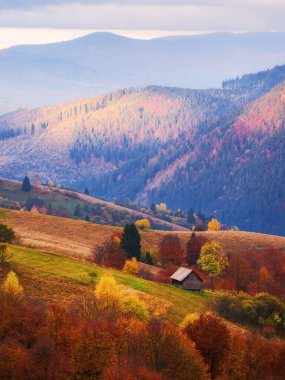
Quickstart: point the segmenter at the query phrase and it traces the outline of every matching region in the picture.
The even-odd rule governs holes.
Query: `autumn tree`
[[[214,290],[214,278],[221,273],[227,268],[228,264],[228,258],[222,247],[219,243],[215,241],[211,241],[204,244],[201,250],[199,258],[197,262],[198,266],[204,271],[208,272],[211,279],[211,289]]]
[[[185,257],[183,249],[180,240],[178,236],[173,234],[168,234],[163,238],[159,244],[159,251],[161,259],[164,265],[166,266],[170,265],[179,266],[183,263]]]
[[[197,261],[199,258],[200,252],[202,247],[207,241],[207,239],[203,236],[198,235],[194,233],[192,233],[191,238],[188,240],[186,248],[186,260],[188,265],[191,266],[195,266],[197,265]]]
[[[216,218],[212,218],[211,221],[208,222],[208,231],[216,231],[220,230],[221,226],[221,225]]]
[[[28,176],[25,176],[23,180],[21,188],[22,188],[22,191],[26,192],[30,192],[31,190],[31,184],[29,179]]]
[[[141,253],[141,238],[136,226],[132,223],[133,224],[126,224],[126,225],[123,232],[121,242],[121,248],[126,251],[127,255],[128,259],[129,258],[135,257],[138,261],[140,261]]]
[[[251,281],[253,272],[250,258],[248,254],[239,254],[235,253],[229,256],[229,264],[226,270],[225,274],[233,280],[235,287],[237,291],[246,291],[249,283]]]
[[[126,260],[126,252],[121,248],[120,243],[120,238],[116,235],[112,235],[114,236],[109,237],[105,242],[98,247],[95,247],[92,252],[91,261],[99,265],[109,267],[111,267],[122,270]]]
[[[147,219],[140,219],[142,220],[137,220],[135,223],[136,227],[142,230],[147,229],[149,229],[151,226],[150,221]]]
[[[95,290],[95,294],[97,302],[98,314],[105,318],[109,320],[115,320],[121,314],[122,310],[122,295],[118,287],[115,279],[111,276],[102,276],[96,286]]]
[[[2,293],[6,296],[12,299],[16,300],[22,297],[23,293],[23,288],[20,284],[17,276],[15,272],[11,271],[10,271],[7,276],[3,284],[2,285]]]
[[[126,261],[124,266],[123,268],[123,272],[126,273],[136,276],[138,276],[139,272],[139,268],[137,260],[135,257],[134,257],[129,260]]]
[[[179,330],[168,323],[162,322],[158,320],[150,320],[147,336],[149,343],[148,343],[150,352],[149,359],[149,367],[162,374],[164,380],[183,380],[187,379],[204,380],[209,379],[206,367],[199,352],[195,348],[192,342],[186,340]]]
[[[214,379],[221,371],[223,362],[229,350],[231,339],[229,330],[221,318],[219,318],[212,314],[207,313],[200,316],[200,318],[191,321],[183,328],[189,338],[195,343],[196,347],[201,353],[205,361],[208,365],[212,376]]]

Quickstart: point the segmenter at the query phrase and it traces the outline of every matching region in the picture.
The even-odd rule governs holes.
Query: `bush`
[[[3,243],[13,243],[15,239],[15,233],[13,229],[11,228],[10,228],[4,224],[1,224],[0,222],[0,242]]]
[[[264,293],[257,294],[256,296],[251,296],[245,293],[241,293],[237,295],[224,295],[219,297],[216,301],[215,308],[221,315],[233,321],[243,323],[252,324],[262,329],[265,327],[271,327],[278,331],[285,331],[285,304],[280,301],[274,296]]]
[[[135,296],[125,296],[123,300],[123,312],[126,316],[130,318],[132,317],[141,320],[148,320],[149,318],[149,313],[145,304],[145,303]]]
[[[123,268],[123,272],[131,275],[138,276],[139,272],[139,269],[137,261],[135,257],[134,257],[130,259],[132,260],[127,260]]]

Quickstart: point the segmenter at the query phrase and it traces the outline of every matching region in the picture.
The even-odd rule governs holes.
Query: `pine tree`
[[[87,187],[84,192],[85,195],[90,195],[89,190]]]
[[[156,205],[153,203],[152,202],[151,209],[153,213],[153,214],[157,214],[157,212]]]
[[[31,190],[31,186],[30,181],[28,177],[29,176],[25,176],[25,177],[22,183],[22,191],[26,192],[30,192]]]
[[[80,218],[82,217],[81,209],[80,204],[78,204],[75,209],[74,214],[75,217]]]
[[[195,220],[193,207],[192,209],[191,207],[188,213],[187,220],[188,223],[192,225],[193,224],[195,224]]]
[[[141,240],[140,235],[135,225],[136,224],[127,224],[124,229],[122,236],[121,244],[121,248],[125,250],[127,253],[127,257],[130,258],[134,257],[139,261],[140,261],[141,253]]]

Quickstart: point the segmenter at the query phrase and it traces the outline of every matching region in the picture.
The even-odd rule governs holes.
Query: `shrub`
[[[141,320],[148,320],[149,318],[149,313],[145,304],[145,303],[135,296],[125,296],[123,300],[123,313],[128,317],[132,317]]]
[[[137,261],[135,257],[134,257],[130,259],[132,260],[127,260],[123,268],[123,272],[126,273],[136,276],[138,276],[139,272],[139,269]]]
[[[147,229],[149,229],[151,226],[150,221],[147,219],[140,219],[142,220],[137,220],[135,223],[136,227],[142,230]]]
[[[0,223],[0,242],[3,243],[13,243],[15,239],[15,233],[13,229],[11,228],[10,228],[4,224]]]
[[[255,296],[251,296],[245,293],[241,293],[237,295],[225,295],[221,296],[216,300],[215,307],[218,312],[225,317],[233,321],[255,325],[261,329],[264,327],[271,327],[279,331],[285,331],[285,304],[280,301],[274,296],[264,293],[258,294]]]

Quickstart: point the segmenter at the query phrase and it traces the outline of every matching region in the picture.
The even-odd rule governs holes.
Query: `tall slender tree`
[[[134,223],[130,224],[126,224],[126,225],[123,232],[121,242],[121,248],[125,250],[127,254],[127,257],[130,258],[134,257],[139,261],[140,261],[141,255],[141,238],[139,233]]]
[[[30,192],[31,190],[31,186],[30,181],[28,177],[29,176],[25,176],[24,180],[23,178],[22,186],[22,190],[26,192]]]

